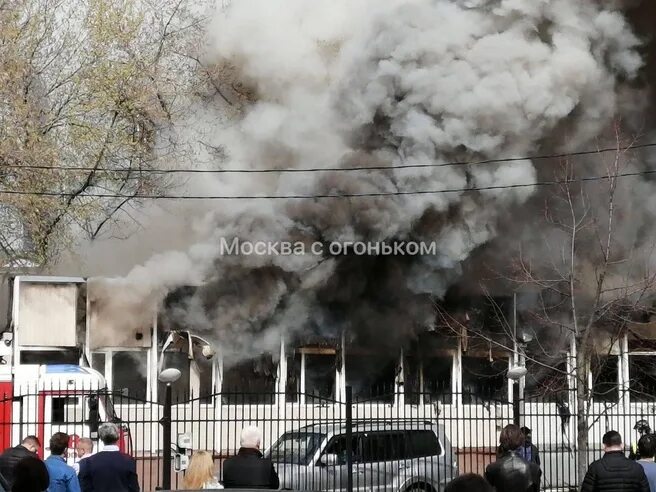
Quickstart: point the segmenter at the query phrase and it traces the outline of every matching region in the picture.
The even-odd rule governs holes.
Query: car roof
[[[354,420],[352,426],[352,432],[396,431],[394,430],[408,431],[431,430],[437,432],[440,427],[437,423],[429,420],[396,420],[392,421],[386,420],[370,420],[360,421]],[[346,430],[346,421],[313,424],[302,427],[294,432],[313,432],[327,434],[343,434]]]

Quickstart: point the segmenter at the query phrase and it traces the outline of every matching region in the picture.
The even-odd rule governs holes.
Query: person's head
[[[35,436],[31,435],[26,437],[25,437],[21,443],[23,447],[36,454],[37,453],[41,446],[39,439]]]
[[[527,444],[531,444],[532,440],[532,433],[530,428],[526,427],[521,427],[521,431],[524,436],[525,443]]]
[[[100,425],[98,429],[98,435],[103,444],[108,445],[114,445],[118,442],[119,438],[119,432],[118,428],[115,423],[107,422]]]
[[[445,492],[492,492],[492,487],[484,478],[479,475],[468,473],[460,476],[450,482],[445,488]]]
[[[83,437],[78,440],[76,449],[76,453],[78,458],[82,458],[84,456],[91,454],[93,451],[93,442],[90,438]]]
[[[525,440],[524,435],[520,429],[520,427],[514,424],[510,424],[503,428],[500,434],[499,443],[504,452],[510,451],[514,451],[523,445]]]
[[[49,487],[49,475],[45,464],[39,459],[35,457],[26,457],[19,461],[14,468],[14,482],[12,488],[12,492],[43,492]]]
[[[636,430],[641,436],[651,434],[651,429],[649,424],[646,420],[642,419],[638,421],[637,421],[635,425],[634,426],[634,430]]]
[[[656,441],[655,436],[649,435],[643,435],[638,442],[638,451],[640,455],[641,459],[653,459],[656,453]]]
[[[51,438],[49,443],[50,449],[51,454],[55,456],[61,456],[65,454],[67,450],[69,441],[69,435],[65,433],[61,432],[56,432]]]
[[[250,426],[242,429],[240,439],[240,446],[243,448],[248,448],[255,449],[259,450],[261,445],[262,437],[260,430],[254,426]]]
[[[202,489],[205,484],[214,478],[214,464],[212,456],[208,451],[195,451],[192,457],[188,468],[185,473],[184,482],[184,487],[187,489],[192,490]]]
[[[619,451],[623,450],[622,436],[616,431],[612,430],[603,435],[602,441],[604,452]]]

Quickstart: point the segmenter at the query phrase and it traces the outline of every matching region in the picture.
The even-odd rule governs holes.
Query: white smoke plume
[[[300,195],[402,193],[381,197],[234,201],[211,202],[200,219],[206,239],[186,250],[156,255],[121,279],[110,280],[130,295],[161,302],[167,293],[183,285],[203,285],[194,295],[168,310],[169,321],[206,334],[240,352],[274,349],[282,332],[289,338],[312,332],[329,335],[345,329],[365,333],[407,334],[433,325],[432,297],[440,297],[460,275],[463,261],[498,234],[500,221],[508,221],[536,191],[533,187],[442,193],[438,191],[536,182],[538,172],[528,159],[499,164],[393,169],[401,165],[526,156],[544,150],[580,149],[601,132],[620,109],[618,96],[624,84],[637,76],[642,66],[638,40],[615,5],[591,0],[403,0],[388,2],[370,0],[235,0],[218,14],[208,33],[207,60],[220,68],[216,82],[234,102],[247,100],[239,113],[224,120],[234,109],[221,104],[209,105],[203,111],[218,112],[215,126],[202,125],[213,146],[224,148],[227,156],[214,164],[225,169],[341,168],[390,166],[384,170],[219,175],[188,184],[212,195]],[[253,241],[422,241],[438,243],[436,255],[392,257],[376,256],[220,256],[218,243],[235,238]],[[437,191],[418,195],[402,194],[422,190]]]

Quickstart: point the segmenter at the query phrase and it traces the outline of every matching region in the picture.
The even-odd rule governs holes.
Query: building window
[[[142,399],[146,399],[147,389],[147,353],[144,351],[121,351],[112,353],[112,383],[113,391],[118,392],[124,397]],[[132,403],[127,400],[122,403]]]
[[[398,363],[398,356],[364,354],[360,354],[347,351],[345,368],[346,374],[346,384],[353,388],[353,398],[358,399],[364,399],[381,402],[394,402],[395,380]]]
[[[652,355],[635,355],[629,354],[629,385],[631,400],[640,402],[643,401],[652,401],[656,400],[656,366],[654,362],[656,358],[656,354]]]
[[[91,365],[93,369],[99,372],[104,376],[105,376],[106,353],[97,352],[91,354]]]
[[[496,358],[491,360],[487,357],[480,357],[464,356],[461,363],[462,369],[462,385],[463,393],[462,397],[463,403],[470,404],[491,401],[508,402],[508,397],[507,380],[506,375],[508,368],[508,360],[504,358]]]
[[[446,404],[451,403],[452,386],[451,388],[452,379],[453,356],[443,356],[424,356],[422,365],[423,371],[423,385],[424,401],[439,401]]]
[[[287,356],[287,376],[285,386],[286,402],[291,403],[295,403],[299,402],[299,397],[301,389],[301,354],[295,354],[292,356]]]
[[[336,367],[335,368],[336,358],[334,354],[311,354],[305,353],[305,387],[306,403],[321,403],[325,399],[335,399]]]
[[[415,356],[404,356],[403,365],[403,377],[405,401],[408,404],[419,404],[421,388],[420,383],[420,365],[419,358]]]
[[[529,360],[526,362],[527,372],[525,379],[525,396],[528,398],[537,398],[541,401],[550,402],[558,402],[567,400],[568,382],[566,361],[546,357],[539,360]]]
[[[222,403],[235,405],[246,404],[273,404],[275,399],[275,385],[276,367],[269,355],[258,358],[240,362],[224,368],[222,386]]]
[[[593,357],[591,365],[592,389],[593,399],[598,402],[617,402],[619,397],[618,384],[618,367],[619,357],[615,355]]]
[[[196,358],[196,362],[199,370],[199,396],[201,404],[202,403],[210,404],[214,393],[214,380],[213,376],[214,372],[214,367],[213,360],[209,360],[201,356]]]
[[[64,350],[24,350],[20,352],[20,363],[28,365],[31,364],[39,365],[56,364],[68,364],[77,365],[80,361],[80,351],[77,349],[66,349]]]

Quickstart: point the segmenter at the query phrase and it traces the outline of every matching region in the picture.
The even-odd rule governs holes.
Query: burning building
[[[305,405],[344,400],[347,385],[360,397],[402,407],[430,404],[433,399],[456,406],[509,401],[513,394],[505,373],[522,356],[530,369],[524,388],[557,399],[576,383],[572,375],[581,346],[575,344],[581,319],[593,319],[586,344],[594,348],[589,383],[597,401],[629,403],[652,395],[654,345],[650,313],[653,300],[654,186],[651,146],[625,151],[632,144],[650,143],[653,69],[653,6],[627,1],[408,0],[404,1],[232,1],[210,26],[204,62],[215,68],[203,99],[179,125],[181,135],[204,138],[199,161],[216,172],[193,176],[181,186],[195,196],[213,197],[194,206],[181,205],[170,221],[191,223],[194,244],[156,254],[121,277],[65,280],[48,289],[47,298],[57,303],[57,318],[34,307],[41,284],[27,281],[23,290],[15,290],[13,327],[20,329],[13,360],[36,361],[49,356],[84,358],[106,376],[109,386],[139,398],[160,399],[156,370],[162,360],[183,370],[178,399],[183,402],[187,393],[206,395],[210,406],[230,405],[233,392],[249,392],[248,405]],[[302,254],[227,254],[219,245],[233,242],[305,245]],[[171,331],[195,333],[214,346],[218,355],[208,360],[194,343],[183,352],[161,351]],[[427,244],[420,254],[359,254],[354,244]],[[61,326],[61,336],[37,335],[42,326]],[[577,155],[580,151],[607,147],[618,151]]]

